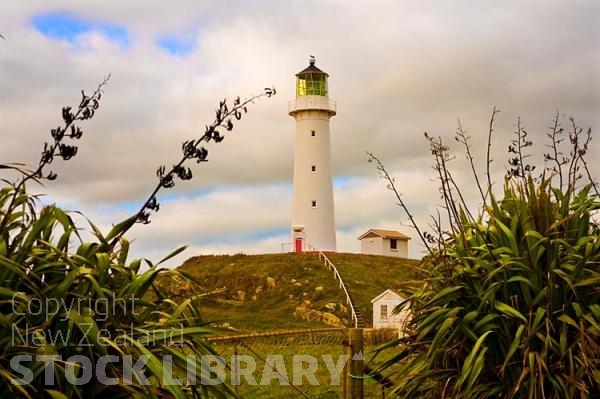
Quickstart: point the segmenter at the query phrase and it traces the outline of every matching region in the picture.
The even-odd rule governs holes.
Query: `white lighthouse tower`
[[[336,103],[328,98],[328,74],[315,66],[315,58],[311,56],[309,66],[296,75],[296,99],[289,104],[289,115],[295,118],[296,124],[293,182],[292,221],[292,235],[295,253],[314,248],[323,251],[336,251],[336,243],[330,145],[329,119],[336,114]]]

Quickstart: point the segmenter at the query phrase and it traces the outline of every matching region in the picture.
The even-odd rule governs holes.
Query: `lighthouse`
[[[289,103],[289,115],[293,117],[296,123],[294,150],[292,217],[292,236],[295,252],[302,252],[306,250],[336,251],[336,243],[333,192],[330,147],[330,132],[329,119],[336,114],[336,103],[328,98],[328,74],[317,67],[315,58],[311,55],[308,67],[296,74],[296,99]]]

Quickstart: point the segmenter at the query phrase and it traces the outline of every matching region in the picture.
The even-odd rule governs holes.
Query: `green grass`
[[[290,384],[294,384],[297,388],[311,397],[326,398],[339,398],[342,390],[341,380],[339,385],[331,385],[331,375],[320,355],[331,355],[334,362],[338,361],[339,357],[344,354],[344,347],[340,344],[322,344],[318,345],[296,344],[289,346],[283,346],[276,344],[258,342],[254,341],[249,344],[250,348],[266,359],[268,355],[274,355],[282,357],[286,369],[277,371],[283,372],[290,382]],[[256,385],[249,384],[242,376],[240,385],[235,388],[239,395],[246,398],[276,399],[294,397],[301,397],[297,390],[271,374],[265,374],[272,378],[268,385],[260,385],[265,367],[264,362],[254,354],[243,347],[237,346],[237,354],[250,356],[256,360],[256,370],[252,374],[256,381]],[[309,355],[315,357],[318,361],[318,367],[314,375],[319,384],[312,386],[305,376],[300,385],[294,383],[294,369],[306,368],[307,364],[300,365],[298,361],[294,362],[294,356]],[[234,352],[233,345],[216,344],[216,349],[228,362]],[[231,373],[227,372],[227,377],[231,382]]]
[[[273,377],[267,385],[260,385],[265,367],[264,361],[256,356],[254,352],[266,359],[268,355],[281,355],[285,367],[283,371],[289,381],[305,394],[312,398],[328,399],[341,398],[345,377],[348,393],[350,389],[350,380],[346,375],[349,370],[339,370],[339,384],[333,384],[332,376],[325,363],[322,356],[330,356],[333,361],[337,363],[342,355],[348,355],[348,349],[339,342],[335,342],[340,336],[336,333],[320,334],[316,335],[321,342],[306,342],[302,336],[290,337],[290,343],[285,345],[286,338],[249,339],[244,341],[252,351],[241,345],[236,345],[232,343],[214,343],[215,349],[228,363],[234,353],[250,356],[256,360],[256,368],[252,375],[258,384],[249,384],[244,377],[240,378],[240,385],[234,388],[239,395],[244,398],[283,399],[302,396],[292,386],[284,384],[280,379],[267,372],[266,376]],[[309,355],[315,357],[318,366],[314,375],[318,383],[314,385],[304,376],[300,384],[294,384],[294,370],[300,375],[298,370],[309,367],[306,362],[302,364],[297,355]],[[367,377],[364,381],[365,398],[380,397],[381,386],[372,379]],[[395,354],[394,348],[388,348],[385,352],[380,354],[372,366],[375,367]],[[226,370],[227,380],[232,381],[231,370]],[[364,350],[369,351],[374,347],[368,346]],[[245,363],[241,367],[248,367]],[[371,357],[367,353],[367,359]]]
[[[319,260],[316,254],[288,254],[198,256],[189,259],[176,270],[193,277],[201,287],[182,287],[175,283],[181,296],[213,291],[220,291],[201,299],[199,309],[205,319],[221,324],[226,322],[238,330],[237,334],[285,329],[318,328],[329,327],[322,322],[297,320],[293,314],[295,309],[306,300],[310,301],[312,309],[321,310],[325,304],[332,302],[345,304],[345,297],[333,275]],[[371,314],[371,299],[388,288],[402,288],[414,277],[414,268],[419,261],[380,256],[353,254],[327,254],[343,277],[359,308],[370,324]],[[294,355],[311,355],[318,359],[319,367],[315,375],[320,384],[313,386],[305,379],[299,388],[310,397],[327,398],[340,398],[342,385],[331,385],[330,375],[321,355],[331,355],[335,361],[348,350],[341,343],[340,333],[319,333],[317,342],[303,342],[301,336],[289,338],[253,338],[242,341],[262,357],[270,355],[282,355],[289,379],[293,378],[292,364]],[[270,398],[275,399],[301,396],[292,386],[281,385],[275,377],[268,386],[250,385],[243,380],[237,391],[242,397]],[[234,352],[251,356],[257,360],[257,368],[254,376],[259,383],[265,364],[246,348],[238,344],[218,342],[214,344],[217,352],[229,362]],[[379,397],[381,387],[369,377],[364,382],[366,397]],[[381,354],[371,366],[375,368],[389,357]],[[267,283],[267,276],[275,280],[275,287],[269,287]],[[263,286],[263,291],[252,301],[258,286]],[[245,292],[245,301],[239,301],[238,291]],[[388,348],[389,356],[395,355],[395,348]],[[367,353],[374,348],[371,344],[364,347]],[[296,286],[292,281],[300,282],[302,286]],[[314,290],[318,286],[323,287],[321,291]],[[222,335],[233,332],[224,330]]]
[[[333,275],[318,259],[316,254],[287,254],[198,256],[189,259],[177,270],[193,276],[202,287],[192,287],[178,294],[184,296],[200,291],[221,291],[202,299],[201,312],[206,320],[217,321],[221,324],[228,323],[239,332],[264,331],[297,328],[320,328],[328,326],[320,321],[305,321],[294,318],[295,308],[310,300],[310,309],[322,311],[325,304],[333,302],[345,304],[345,297]],[[413,270],[418,261],[380,256],[353,254],[329,254],[330,260],[335,264],[355,299],[357,306],[365,317],[367,324],[371,322],[371,300],[387,288],[397,288],[405,285],[413,276]],[[275,280],[275,287],[269,287],[267,283],[267,276]],[[239,301],[238,291],[244,292],[245,300]],[[256,294],[257,287],[263,287],[261,293]],[[349,316],[345,315],[346,323],[350,323]],[[320,292],[316,287],[324,287]]]

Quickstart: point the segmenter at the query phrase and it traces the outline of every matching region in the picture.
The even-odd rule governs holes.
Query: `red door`
[[[302,252],[302,238],[296,238],[295,241],[295,252]]]

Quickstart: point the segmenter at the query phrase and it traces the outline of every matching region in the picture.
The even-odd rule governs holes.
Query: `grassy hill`
[[[318,259],[318,254],[287,254],[197,256],[187,260],[178,270],[193,276],[199,283],[200,287],[186,286],[177,282],[169,282],[174,296],[187,296],[204,292],[215,292],[201,299],[201,311],[205,318],[238,333],[283,329],[329,327],[337,322],[350,324],[350,317],[345,308],[345,297],[333,275]],[[388,288],[399,288],[412,279],[418,261],[370,255],[340,254],[327,255],[338,269],[368,324],[371,323],[371,299]]]

